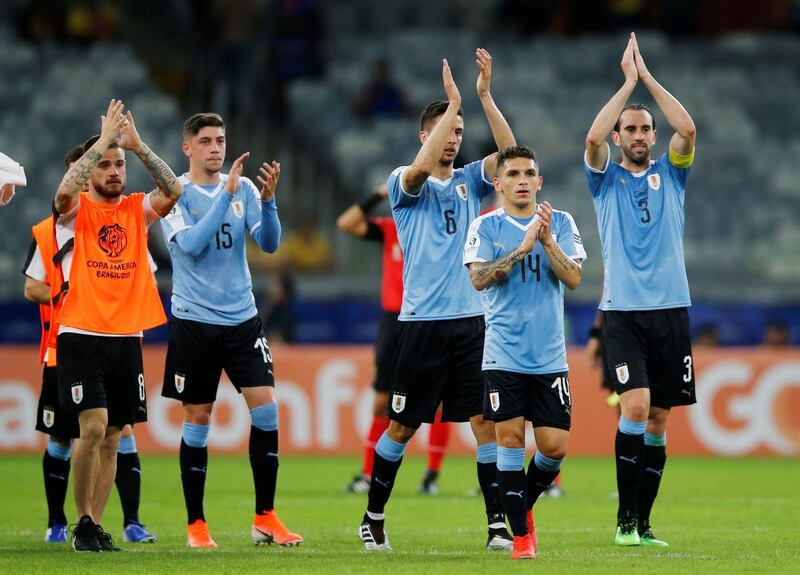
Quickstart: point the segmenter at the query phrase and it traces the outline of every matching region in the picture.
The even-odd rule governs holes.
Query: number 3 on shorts
[[[261,337],[256,339],[254,346],[254,348],[260,349],[263,356],[264,363],[272,363],[272,356],[265,337]]]

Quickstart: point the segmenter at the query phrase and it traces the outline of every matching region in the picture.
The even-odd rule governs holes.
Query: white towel
[[[0,193],[0,206],[4,206],[9,203],[15,194],[15,186],[25,186],[27,182],[25,177],[24,168],[18,163],[3,153],[0,153],[0,187],[2,191]]]

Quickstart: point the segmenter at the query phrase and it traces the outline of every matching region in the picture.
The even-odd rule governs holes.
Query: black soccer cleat
[[[101,552],[101,547],[97,537],[96,526],[90,517],[87,515],[81,518],[78,523],[70,527],[70,531],[72,535],[71,542],[73,549],[77,552]]]
[[[113,540],[110,534],[103,530],[100,524],[95,524],[95,529],[96,535],[100,548],[101,552],[116,552],[120,551],[120,548],[114,545]]]
[[[382,525],[370,523],[365,516],[359,528],[359,536],[363,544],[366,551],[381,550],[391,550],[388,540],[388,537]]]

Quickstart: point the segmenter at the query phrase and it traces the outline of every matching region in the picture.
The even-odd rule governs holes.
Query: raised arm
[[[264,162],[260,168],[257,180],[261,185],[260,195],[261,199],[261,226],[251,233],[263,252],[272,253],[276,251],[280,243],[281,231],[281,225],[279,220],[275,195],[280,175],[280,163],[275,160],[270,163]]]
[[[154,211],[162,217],[166,216],[181,196],[183,188],[178,179],[168,165],[155,154],[141,139],[136,128],[132,114],[129,110],[121,128],[120,148],[133,151],[141,161],[158,187],[150,192],[150,204]]]
[[[369,222],[367,217],[370,211],[387,197],[387,189],[385,183],[376,188],[375,192],[360,202],[352,205],[339,216],[337,220],[337,225],[338,229],[350,235],[360,238],[365,238],[369,230]]]
[[[54,199],[54,207],[59,214],[63,214],[72,210],[77,202],[78,195],[86,182],[90,179],[92,171],[97,164],[108,147],[116,138],[126,118],[123,112],[123,102],[112,99],[105,115],[101,116],[101,133],[94,145],[81,156],[77,161],[72,164],[65,174],[59,186]]]
[[[538,213],[542,224],[540,228],[539,238],[552,269],[560,281],[571,290],[576,289],[580,284],[582,272],[582,266],[573,260],[565,254],[551,232],[551,226],[553,210],[549,203],[546,201],[539,205]]]
[[[453,79],[447,60],[443,58],[442,71],[443,84],[448,100],[448,106],[445,112],[428,135],[413,162],[403,173],[403,185],[405,190],[410,193],[414,193],[423,185],[434,169],[439,161],[446,145],[455,120],[461,107],[461,95]]]
[[[508,147],[516,145],[516,140],[508,123],[493,100],[490,89],[492,70],[492,56],[484,49],[479,47],[476,51],[476,63],[479,69],[479,73],[476,86],[478,94],[498,150],[502,150]],[[486,177],[490,180],[496,175],[496,153],[484,158],[484,168]]]
[[[690,155],[694,149],[696,136],[696,127],[689,114],[676,98],[669,93],[652,75],[649,71],[640,52],[635,33],[631,33],[631,38],[635,62],[639,79],[651,94],[670,125],[676,131],[670,141],[670,148],[682,156]]]
[[[540,221],[536,220],[527,231],[519,246],[497,259],[485,262],[473,262],[469,264],[469,272],[472,283],[476,290],[481,291],[494,283],[503,281],[511,271],[514,266],[521,261],[534,249],[540,233],[541,225]]]
[[[623,54],[620,65],[626,78],[622,86],[603,107],[596,117],[586,137],[585,143],[586,147],[586,157],[588,165],[595,169],[600,170],[604,168],[608,160],[609,148],[607,142],[607,137],[612,130],[635,87],[638,80],[638,73],[634,56],[634,42],[631,37]]]

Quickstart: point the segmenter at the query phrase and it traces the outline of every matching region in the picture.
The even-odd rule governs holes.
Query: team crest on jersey
[[[500,406],[500,400],[498,391],[494,391],[489,393],[489,397],[490,405],[492,411],[497,412]]]
[[[406,396],[403,394],[394,393],[392,399],[392,408],[395,413],[400,413],[404,410],[406,403]]]
[[[456,191],[457,191],[458,195],[463,201],[467,201],[467,188],[465,184],[460,184],[456,185]]]
[[[83,387],[81,382],[77,382],[71,386],[71,394],[74,404],[80,404],[83,398]]]
[[[54,421],[55,415],[54,410],[48,408],[44,408],[42,416],[43,423],[45,427],[50,428],[54,425]]]
[[[661,184],[660,180],[660,176],[658,173],[654,173],[647,176],[647,180],[650,187],[654,190],[659,190]]]
[[[616,372],[619,383],[624,385],[628,382],[629,378],[629,372],[627,364],[623,363],[616,366]]]
[[[116,223],[102,226],[98,233],[98,243],[100,248],[110,257],[118,257],[126,247],[128,242],[126,230],[120,224]]]
[[[178,393],[182,393],[184,389],[185,385],[185,375],[176,373],[174,375],[174,380],[175,388]]]
[[[241,201],[235,201],[231,203],[231,205],[235,216],[240,218],[244,216],[244,211],[243,202]]]

